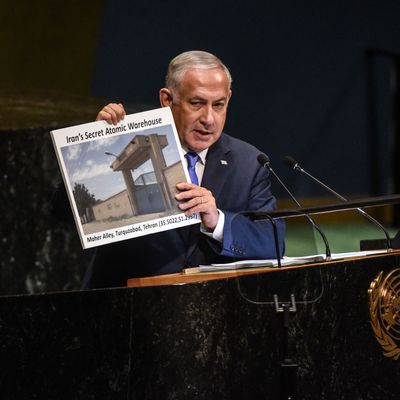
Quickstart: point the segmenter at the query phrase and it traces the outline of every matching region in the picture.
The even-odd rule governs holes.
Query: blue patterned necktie
[[[185,158],[187,159],[188,165],[188,170],[190,178],[192,183],[198,185],[199,183],[195,167],[200,158],[198,154],[194,152],[189,152],[185,154]]]

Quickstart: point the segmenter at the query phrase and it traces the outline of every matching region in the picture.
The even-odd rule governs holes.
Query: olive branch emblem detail
[[[400,356],[400,349],[399,345],[400,341],[400,268],[392,271],[384,277],[382,270],[375,279],[371,283],[368,291],[369,297],[370,323],[378,343],[382,346],[384,356],[397,360]]]

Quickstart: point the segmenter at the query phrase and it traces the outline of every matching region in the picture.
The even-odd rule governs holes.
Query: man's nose
[[[214,122],[214,112],[212,108],[212,106],[207,106],[203,107],[201,116],[200,121],[206,126],[212,126]]]

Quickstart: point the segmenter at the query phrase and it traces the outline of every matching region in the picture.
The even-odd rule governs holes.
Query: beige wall
[[[182,171],[180,162],[171,165],[165,168],[164,172],[164,176],[167,182],[167,186],[170,193],[171,198],[172,202],[176,202],[175,201],[174,197],[177,192],[176,188],[175,187],[177,183],[181,182],[186,181],[186,179]]]
[[[125,190],[94,206],[93,205],[93,209],[95,220],[101,221],[110,218],[118,218],[124,216],[132,216],[132,210],[130,204],[128,195],[127,190]]]

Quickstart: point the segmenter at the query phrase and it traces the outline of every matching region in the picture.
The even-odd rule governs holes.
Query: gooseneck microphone
[[[284,163],[293,169],[307,176],[317,183],[336,197],[345,202],[349,201],[344,197],[325,184],[315,177],[302,168],[299,164],[293,157],[289,156],[284,156]],[[392,242],[389,234],[387,230],[383,226],[383,225],[370,215],[361,208],[356,208],[357,211],[373,223],[379,228],[383,231],[386,237],[386,243],[387,251],[390,252],[392,251]]]
[[[301,208],[301,205],[294,196],[291,192],[279,177],[272,168],[269,157],[265,153],[260,153],[257,158],[258,162],[264,167],[268,169],[282,186],[289,195],[296,205]],[[331,252],[329,244],[327,239],[325,235],[318,225],[314,221],[307,213],[303,214],[300,214],[305,216],[314,228],[318,231],[322,238],[324,242],[325,246],[326,260],[330,261],[331,257]]]

